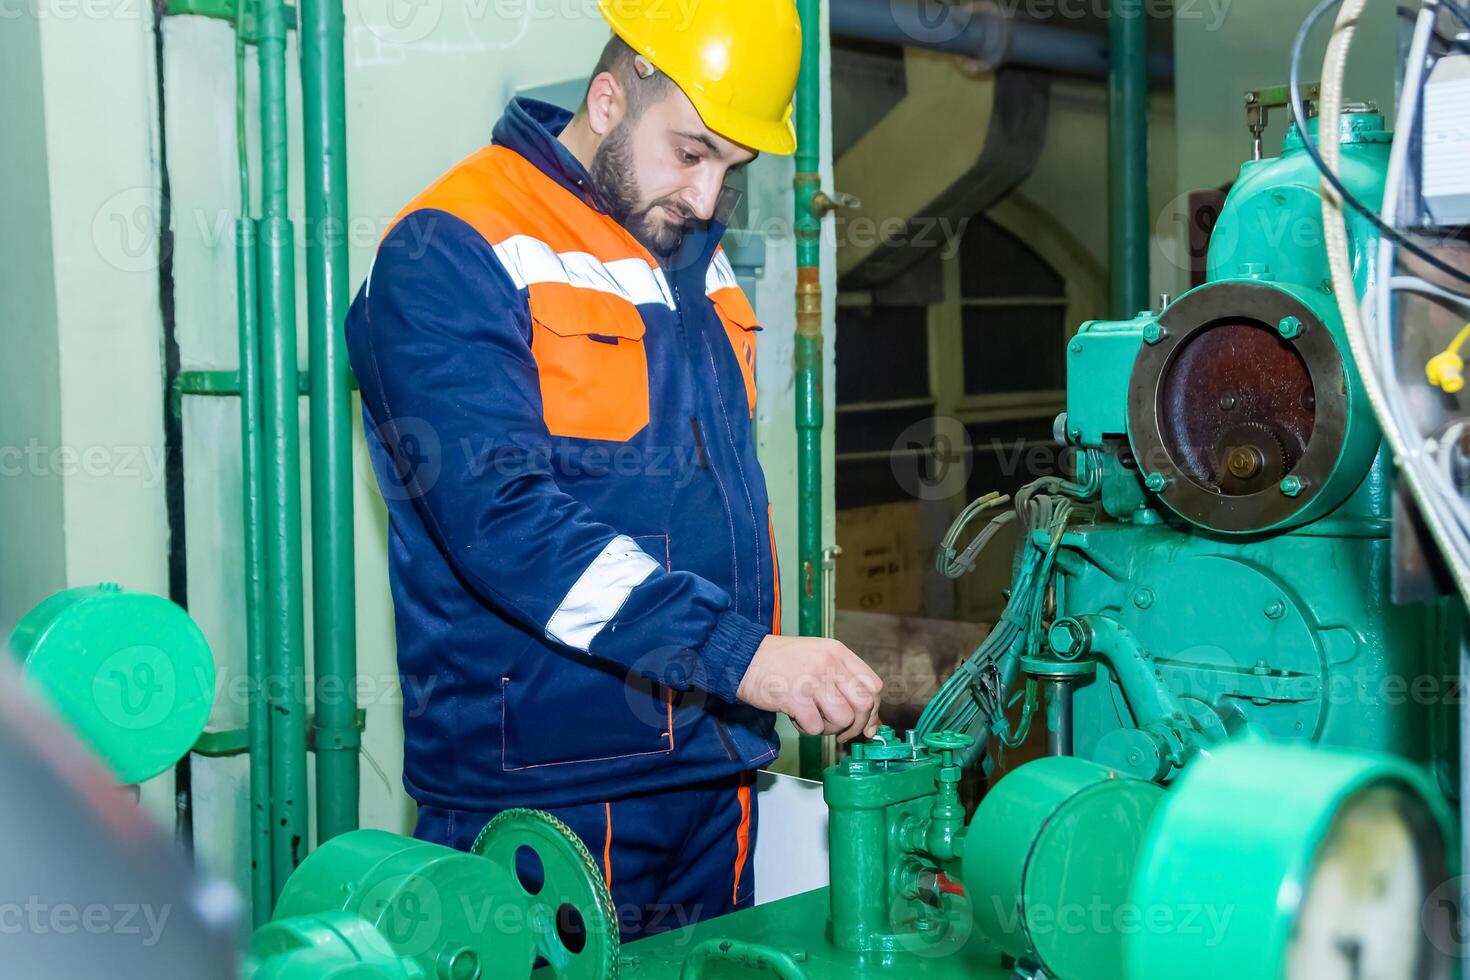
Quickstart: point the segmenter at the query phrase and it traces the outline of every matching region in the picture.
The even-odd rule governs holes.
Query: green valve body
[[[941,872],[947,863],[932,845],[946,836],[932,833],[941,776],[956,767],[943,765],[939,754],[921,745],[898,741],[890,728],[879,732],[890,744],[856,744],[849,759],[825,770],[823,795],[829,808],[831,942],[841,950],[888,954],[935,941],[948,927],[947,910],[919,900],[921,877]]]
[[[123,591],[112,584],[63,590],[42,601],[22,618],[7,641],[11,653],[21,665],[27,686],[40,695],[124,783],[138,783],[164,772],[188,752],[205,728],[213,705],[215,678],[214,659],[202,632],[183,609],[161,596]]]

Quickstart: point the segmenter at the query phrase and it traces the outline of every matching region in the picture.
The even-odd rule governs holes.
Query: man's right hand
[[[792,637],[769,635],[761,642],[735,694],[740,701],[764,710],[788,714],[800,732],[807,735],[835,734],[844,742],[861,735],[873,736],[879,725],[879,695],[884,684],[877,674],[845,645],[835,640],[817,637]]]

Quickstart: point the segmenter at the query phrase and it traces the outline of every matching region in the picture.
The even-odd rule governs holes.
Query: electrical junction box
[[[1440,60],[1431,73],[1424,92],[1422,143],[1422,174],[1421,189],[1425,210],[1431,223],[1440,227],[1470,225],[1470,55],[1457,55]]]

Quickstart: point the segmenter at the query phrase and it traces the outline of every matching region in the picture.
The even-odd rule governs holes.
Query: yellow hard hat
[[[793,0],[695,0],[692,4],[661,0],[598,0],[599,9],[616,34],[682,89],[709,128],[730,140],[755,149],[781,155],[792,154],[796,148],[792,101],[801,62],[801,25]]]

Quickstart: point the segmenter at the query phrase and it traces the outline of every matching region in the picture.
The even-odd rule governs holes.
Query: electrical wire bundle
[[[1470,602],[1470,510],[1453,479],[1453,458],[1466,424],[1458,421],[1438,435],[1423,432],[1398,380],[1394,340],[1394,295],[1401,291],[1413,291],[1464,311],[1470,311],[1470,298],[1417,277],[1393,275],[1399,247],[1455,281],[1470,285],[1470,274],[1441,260],[1396,227],[1400,199],[1430,63],[1430,47],[1442,9],[1470,30],[1470,13],[1455,0],[1427,0],[1419,12],[1410,46],[1386,180],[1382,215],[1376,214],[1348,190],[1339,177],[1340,146],[1337,138],[1346,60],[1366,0],[1321,0],[1304,22],[1293,44],[1290,83],[1294,119],[1309,153],[1323,175],[1324,232],[1334,288],[1354,360],[1398,468],[1446,560],[1463,597]],[[1323,62],[1319,127],[1320,151],[1305,131],[1300,82],[1300,62],[1305,39],[1318,20],[1337,3],[1343,3]],[[1343,207],[1353,209],[1382,233],[1362,307],[1357,304]],[[1450,391],[1460,384],[1458,342],[1425,366],[1430,381]]]
[[[961,512],[945,537],[935,563],[941,572],[952,579],[971,569],[982,550],[1006,524],[1020,522],[1021,532],[1011,594],[1001,618],[980,646],[943,685],[925,709],[915,727],[919,739],[935,731],[957,731],[975,736],[976,742],[961,756],[961,764],[968,766],[982,753],[991,732],[1007,746],[1016,747],[1026,738],[1038,700],[1034,682],[1029,682],[1022,716],[1013,733],[1006,718],[1007,697],[1016,680],[1021,657],[1038,650],[1044,631],[1047,600],[1062,535],[1075,520],[1091,520],[1101,484],[1101,468],[1096,459],[1098,450],[1085,450],[1079,460],[1079,482],[1049,476],[1028,484],[1016,494],[1014,511],[999,514],[957,557],[955,544],[967,525],[985,510],[1005,504],[1007,497],[992,493],[975,500]]]

